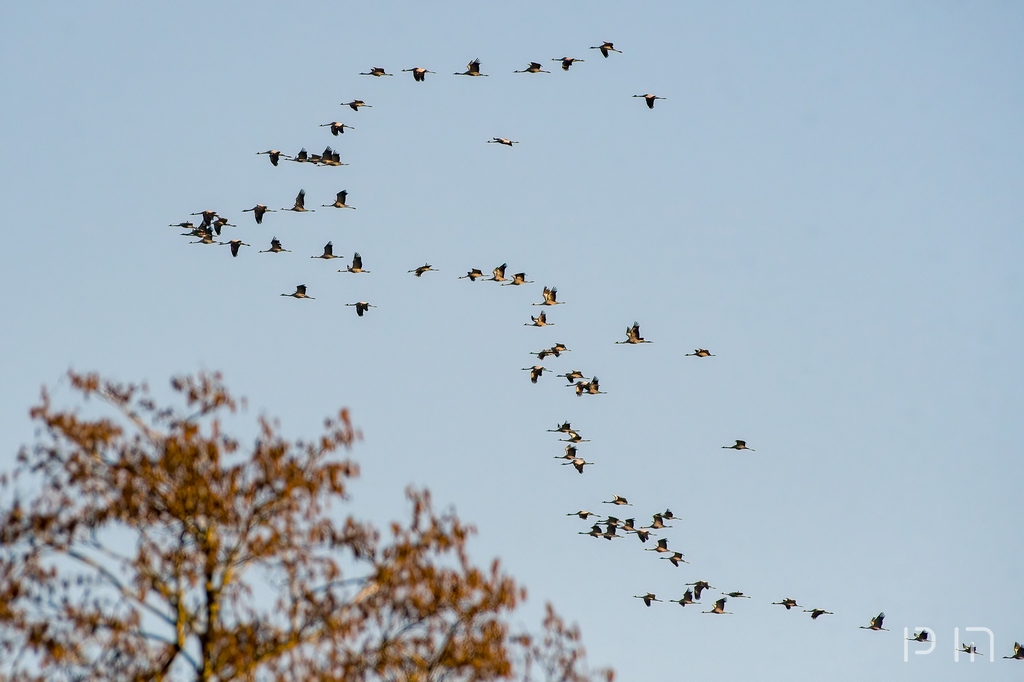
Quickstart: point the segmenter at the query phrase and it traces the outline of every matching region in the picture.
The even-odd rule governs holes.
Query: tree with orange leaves
[[[42,427],[39,443],[21,450],[13,477],[3,476],[0,515],[0,678],[14,680],[410,680],[612,680],[611,671],[588,672],[576,628],[567,627],[549,607],[542,637],[510,632],[506,617],[526,595],[494,562],[486,571],[471,564],[465,546],[473,530],[451,513],[435,513],[428,492],[409,490],[412,512],[408,525],[392,524],[386,541],[374,527],[349,515],[341,523],[332,519],[333,506],[346,500],[347,483],[358,474],[357,464],[342,456],[359,437],[344,410],[327,422],[318,440],[289,442],[268,419],[259,419],[259,436],[249,448],[222,431],[221,414],[237,412],[238,404],[215,373],[174,379],[171,386],[183,399],[185,411],[159,406],[144,386],[114,384],[93,375],[69,374],[71,386],[86,398],[98,397],[111,416],[92,419],[54,407],[46,390],[31,415]],[[22,499],[25,486],[36,491]]]

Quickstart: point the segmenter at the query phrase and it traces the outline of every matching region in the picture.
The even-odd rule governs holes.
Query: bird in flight
[[[724,597],[715,602],[715,604],[710,611],[704,611],[701,613],[707,613],[723,615],[732,615],[731,612],[724,611],[725,605],[727,599]]]
[[[363,273],[369,273],[370,271],[363,269],[363,265],[361,255],[357,252],[355,252],[353,258],[351,265],[342,270],[338,270],[338,272],[346,272],[358,274]]]
[[[287,210],[297,212],[315,212],[311,209],[306,209],[304,205],[305,195],[305,190],[301,188],[296,198],[293,207],[280,209],[283,210]]]
[[[354,303],[350,303],[344,304],[348,307],[355,307],[357,315],[361,317],[367,312],[369,308],[373,308],[378,307],[368,303],[364,301]]]
[[[734,445],[728,446],[721,446],[722,450],[723,449],[746,450],[755,451],[754,449],[747,447],[745,440],[739,440],[737,439]]]
[[[505,275],[505,271],[507,267],[507,263],[504,263],[499,266],[495,267],[492,272],[493,274],[492,278],[488,278],[487,282],[488,281],[502,282],[506,281]]]
[[[467,274],[458,278],[459,279],[470,279],[470,281],[476,281],[476,279],[483,277],[483,272],[479,269],[474,268],[470,270]]]
[[[671,556],[659,558],[670,561],[674,566],[678,567],[682,563],[689,563],[684,559],[684,555],[679,552],[673,552]]]
[[[548,306],[561,304],[565,302],[557,301],[557,289],[553,287],[544,287],[542,294],[544,300],[540,303],[532,303],[536,306],[539,305]]]
[[[619,50],[614,48],[613,42],[604,41],[600,46],[593,46],[589,49],[598,49],[605,58],[609,57],[609,53],[612,52],[623,53]]]
[[[245,243],[237,239],[235,239],[228,242],[221,242],[220,245],[229,245],[231,250],[232,257],[237,257],[239,250],[240,246],[252,246],[249,244]]]
[[[439,271],[431,267],[430,263],[425,263],[425,264],[407,272],[412,273],[417,277],[421,277],[425,272],[434,271]]]
[[[704,357],[712,357],[716,355],[710,353],[707,349],[699,348],[692,353],[687,353],[686,356],[694,356],[703,358]]]
[[[480,65],[481,63],[479,59],[475,59],[467,64],[467,71],[463,72],[457,72],[453,75],[480,76],[488,76],[488,74],[482,74],[480,71]]]
[[[790,598],[786,598],[779,602],[772,602],[773,605],[782,605],[788,610],[789,610],[795,607],[802,608],[796,601],[795,599]]]
[[[546,315],[542,310],[538,316],[531,316],[532,323],[524,323],[524,326],[533,326],[538,327],[549,326],[553,326],[553,323],[547,323]]]
[[[573,64],[577,62],[583,62],[586,60],[569,57],[565,57],[561,58],[555,58],[551,61],[561,62],[561,67],[564,71],[568,71]]]
[[[603,503],[613,504],[619,506],[632,506],[626,498],[613,494],[613,499],[608,501],[603,501]]]
[[[655,105],[655,100],[663,100],[667,98],[657,96],[653,94],[645,94],[641,95],[635,95],[632,97],[637,97],[644,98],[647,105],[649,109],[653,109]]]
[[[281,242],[274,236],[271,241],[271,248],[267,250],[260,251],[260,253],[271,252],[269,253],[291,252],[288,250],[283,248]]]
[[[280,158],[282,157],[282,152],[278,150],[268,150],[263,152],[257,152],[256,155],[268,155],[269,159],[273,166],[278,166]],[[287,155],[283,155],[285,159],[292,158]]]
[[[650,606],[652,602],[661,602],[662,600],[657,599],[654,593],[649,592],[644,595],[638,595],[633,597],[635,598],[642,599],[647,607],[651,607]]]
[[[536,365],[531,367],[525,368],[521,368],[525,371],[530,371],[530,377],[531,383],[537,384],[539,378],[542,376],[544,371],[549,371],[544,366]]]
[[[345,103],[341,103],[342,106],[348,106],[355,111],[359,111],[359,108],[365,107],[372,108],[372,105],[368,105],[362,100],[355,99],[350,102]]]
[[[584,465],[593,465],[593,462],[586,461],[582,458],[576,458],[570,460],[572,461],[563,462],[563,465],[567,465],[572,464],[580,474],[584,474]]]
[[[258,204],[250,209],[244,209],[243,212],[253,212],[255,220],[257,224],[262,224],[263,217],[266,212],[277,212],[276,210],[270,209],[264,205]]]
[[[518,286],[527,283],[534,283],[531,281],[526,280],[526,273],[521,272],[514,274],[511,281],[506,282],[503,286]]]
[[[674,603],[679,603],[683,608],[687,605],[696,604],[692,590],[688,589],[684,593],[683,597],[677,600],[670,600]]]
[[[617,341],[616,344],[632,344],[653,343],[645,339],[640,334],[640,327],[638,321],[633,323],[632,327],[627,327],[626,334],[626,341]]]
[[[930,641],[930,635],[928,629],[922,629],[915,632],[913,636],[907,638],[908,641],[925,642]],[[813,614],[811,618],[816,618]]]
[[[339,134],[343,134],[346,128],[353,130],[355,129],[351,126],[349,126],[342,122],[336,121],[330,123],[324,124],[320,124],[320,127],[330,127],[330,131],[334,136],[338,136]]]
[[[694,590],[695,598],[700,601],[702,590],[717,589],[709,585],[707,581],[699,580],[694,583],[688,583],[685,585],[693,586]]]
[[[815,608],[816,609],[806,610],[805,608],[804,612],[812,614],[811,615],[812,620],[816,620],[819,616],[824,615],[834,615],[834,614],[823,609]],[[927,631],[923,631],[926,639],[927,639]],[[917,641],[923,641],[922,639]]]
[[[385,76],[393,76],[393,74],[387,73],[383,67],[372,67],[369,72],[361,73],[358,75],[365,75],[378,77]]]
[[[549,73],[551,72],[542,69],[542,64],[535,62],[530,62],[527,68],[523,70],[518,70],[514,73]]]
[[[336,195],[336,200],[332,204],[326,205],[321,205],[324,207],[346,208],[353,209],[357,208],[346,204],[347,196],[347,190],[341,190]]]
[[[420,82],[425,82],[425,75],[428,73],[436,73],[420,67],[415,67],[410,69],[403,69],[402,72],[412,72],[415,81]]]
[[[281,296],[288,296],[301,299],[306,299],[315,300],[314,297],[308,296],[306,293],[306,285],[301,284],[296,286],[296,291],[290,294],[282,293]]]
[[[512,145],[520,143],[517,141],[513,141],[509,139],[501,137],[494,137],[486,142],[491,143],[496,143],[512,147]]]
[[[323,248],[323,253],[318,256],[311,256],[311,258],[330,259],[339,258],[340,256],[333,254],[333,247],[332,242],[329,241]]]

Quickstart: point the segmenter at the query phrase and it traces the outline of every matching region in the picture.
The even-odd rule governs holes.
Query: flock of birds
[[[673,528],[666,523],[679,518],[669,509],[651,514],[651,525],[637,526],[636,517],[622,519],[582,509],[566,514],[587,521],[593,517],[591,529],[577,534],[610,541],[634,535],[644,545],[662,530]],[[202,218],[198,225],[188,220],[170,225],[185,229],[184,236],[198,237],[191,243],[229,245],[232,257],[237,257],[242,247],[252,246],[240,239],[218,240],[224,227],[237,227],[217,211],[208,209],[189,214]],[[588,442],[567,420],[548,432],[563,434],[564,454],[555,456],[563,466],[571,466],[581,475],[593,463],[580,455],[578,445]],[[324,166],[343,166],[340,153],[328,145],[321,154],[310,154],[304,147],[294,156],[273,148],[256,154],[268,156],[271,164],[277,168],[282,160]],[[490,278],[479,268],[473,268],[457,279],[490,281],[505,286],[519,286],[533,283],[524,272],[506,276],[507,262],[492,269]],[[597,376],[587,377],[580,369],[558,374],[578,396],[604,394]],[[262,203],[242,211],[251,213],[259,226],[267,213],[282,211],[300,213],[316,211],[305,206],[305,191],[300,189],[291,207],[272,209]],[[684,584],[687,588],[681,597],[667,601],[681,606],[700,605],[704,592],[717,589],[703,579]],[[644,548],[676,567],[690,563],[683,553],[669,548],[669,538],[658,538],[652,546]],[[750,599],[749,595],[734,590],[721,592],[705,614],[732,615],[725,607],[729,599]],[[793,598],[787,597],[771,604],[783,606],[787,611],[799,609],[813,620],[834,613],[819,607],[805,608]],[[625,330],[625,338],[615,344],[638,345],[652,343],[641,335],[639,323],[635,322]],[[544,286],[541,300],[531,305],[549,308],[563,304],[555,287]],[[549,357],[557,358],[571,350],[564,344],[557,344],[532,353],[540,363]],[[355,251],[349,264],[337,272],[368,275],[360,254]],[[321,208],[356,209],[348,203],[348,191],[337,191],[333,203],[321,204]],[[356,129],[342,121],[321,124],[335,137]],[[481,60],[475,59],[467,63],[467,69],[454,75],[485,77],[491,74],[481,73]],[[883,625],[885,613],[881,612],[860,628],[875,631],[888,631]],[[535,385],[549,369],[541,364],[524,367]],[[538,327],[553,326],[543,309],[524,325]],[[276,236],[271,239],[270,247],[258,253],[291,253]],[[586,60],[567,56],[553,59],[565,71]],[[376,306],[366,301],[346,303],[361,317]],[[422,67],[401,70],[411,73],[416,82],[424,82],[427,75],[437,73]],[[327,241],[321,254],[308,257],[327,260],[344,257],[334,254],[332,242]],[[298,284],[293,292],[281,296],[313,300],[304,284]],[[607,41],[590,48],[598,50],[604,58],[620,51]],[[540,62],[530,62],[528,66],[513,73],[549,73]],[[654,592],[634,596],[646,606],[663,602]],[[622,507],[632,506],[625,497],[615,495],[601,503]],[[656,101],[667,98],[648,93],[632,96],[644,99],[648,108],[654,109]],[[417,277],[436,270],[429,262],[407,271]],[[358,75],[378,77],[394,76],[382,67],[375,67]],[[356,111],[373,106],[358,99],[340,104]],[[700,358],[716,357],[707,348],[697,348],[686,356]],[[733,444],[720,446],[724,449],[755,451],[738,438]],[[1014,642],[1013,655],[1002,658],[1024,660],[1024,645]],[[512,147],[520,142],[497,136],[485,142]],[[917,630],[909,641],[929,642],[929,630]],[[963,643],[959,652],[980,655],[973,643]]]

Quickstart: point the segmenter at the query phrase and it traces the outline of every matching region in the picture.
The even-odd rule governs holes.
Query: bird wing
[[[362,269],[362,260],[360,255],[357,251],[353,256],[352,269]]]
[[[347,190],[343,190],[338,192],[336,196],[339,203],[344,204],[346,203],[347,195]]]
[[[300,189],[295,201],[295,207],[300,208],[304,208],[304,204],[305,190]]]

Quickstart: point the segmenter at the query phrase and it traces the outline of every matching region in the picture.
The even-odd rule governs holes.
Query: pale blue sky
[[[365,474],[353,489],[353,511],[384,520],[400,515],[404,486],[421,485],[481,530],[472,550],[483,563],[496,556],[531,592],[521,623],[535,623],[546,599],[582,627],[593,663],[614,665],[623,681],[687,676],[722,679],[963,679],[1019,679],[1022,662],[952,662],[953,627],[986,626],[995,632],[997,658],[1024,637],[1021,524],[1022,296],[1020,292],[1024,6],[1010,2],[569,2],[555,3],[8,3],[0,7],[4,150],[1,344],[0,467],[34,436],[26,412],[44,383],[69,398],[62,376],[69,367],[150,382],[163,394],[169,374],[216,368],[252,406],[239,428],[261,413],[275,415],[293,436],[316,434],[324,417],[347,405],[366,440],[353,451]],[[613,492],[630,498],[638,520],[669,507],[682,518],[665,536],[693,562],[676,570],[630,541],[603,542],[575,534],[590,525],[564,514],[583,507],[606,512]],[[754,595],[721,618],[663,603],[646,610],[633,594],[676,598],[695,579]],[[254,245],[232,260],[226,248],[191,245],[168,225],[209,207],[240,226],[225,235]],[[560,341],[573,351],[544,365],[598,375],[608,395],[578,398],[550,374],[530,385],[528,353]],[[582,476],[553,460],[563,446],[547,430],[566,418],[589,439],[580,452],[597,463]],[[330,143],[349,167],[272,166],[257,150],[320,151]],[[455,279],[474,266],[487,271],[504,261],[537,283],[519,288]],[[903,627],[936,629],[937,653],[903,663]],[[551,329],[525,328],[543,285],[555,285],[566,304],[550,311]],[[311,260],[329,239],[346,259],[359,250],[370,275],[338,274],[344,262]],[[316,214],[270,213],[258,227],[243,208],[289,206],[301,187]],[[788,596],[836,612],[816,621],[769,604]],[[653,345],[615,346],[635,319]],[[319,208],[344,188],[356,212]],[[335,119],[356,127],[337,139],[318,125]],[[858,630],[883,609],[889,634]],[[415,65],[439,72],[420,84],[399,70]],[[475,57],[489,78],[454,77]],[[358,299],[379,305],[361,320],[345,304]],[[258,254],[275,234],[293,254]],[[589,48],[604,39],[624,51],[605,59]],[[302,282],[317,301],[282,298]],[[405,271],[426,262],[441,270],[417,279]],[[652,112],[631,94],[666,96]],[[552,74],[513,74],[536,59]],[[355,97],[374,106],[357,113],[338,105]],[[585,58],[565,74],[551,57]],[[513,149],[484,143],[495,135],[520,141]],[[357,76],[378,64],[396,78]],[[756,453],[721,450],[739,437]],[[718,357],[683,357],[700,345]]]

